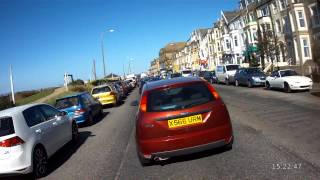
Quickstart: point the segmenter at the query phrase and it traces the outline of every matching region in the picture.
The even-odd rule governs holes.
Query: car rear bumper
[[[231,125],[225,125],[214,128],[184,135],[180,135],[176,137],[168,137],[155,139],[141,140],[137,136],[138,152],[146,158],[161,157],[166,158],[164,157],[169,157],[189,154],[198,152],[214,148],[217,148],[229,144],[233,139],[232,130]]]
[[[84,123],[86,120],[86,116],[84,115],[80,115],[82,116],[73,117],[73,118],[76,122],[77,124]]]
[[[26,174],[32,172],[32,166],[30,161],[25,158],[25,154],[23,153],[21,154],[14,154],[10,157],[8,159],[4,159],[0,160],[0,177],[13,175],[18,174]]]
[[[104,99],[100,100],[99,98],[100,103],[103,105],[116,104],[116,99],[114,98],[112,99]]]

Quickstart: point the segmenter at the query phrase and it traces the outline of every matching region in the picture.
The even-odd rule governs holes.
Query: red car
[[[167,159],[171,157],[189,154],[220,147],[232,148],[233,138],[233,133],[228,111],[226,106],[217,92],[211,84],[199,78],[190,77],[190,78],[181,77],[177,78],[147,83],[144,88],[141,96],[139,110],[137,115],[136,128],[136,139],[138,155],[142,165],[146,165],[150,163],[154,160],[158,161]]]

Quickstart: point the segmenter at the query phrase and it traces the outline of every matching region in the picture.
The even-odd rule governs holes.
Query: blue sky
[[[36,1],[26,0],[0,0],[0,93],[10,92],[9,67],[12,63],[14,75],[15,87],[17,91],[28,90],[60,85],[63,83],[63,74],[67,72],[73,74],[74,78],[88,80],[92,73],[92,60],[96,59],[97,73],[98,77],[102,77],[103,73],[100,43],[100,33],[110,28],[117,30],[112,33],[106,33],[104,38],[105,46],[106,70],[108,75],[111,71],[117,74],[123,74],[123,64],[125,64],[125,69],[128,70],[128,62],[131,57],[133,69],[136,73],[147,70],[152,59],[158,56],[159,49],[168,43],[176,41],[186,41],[193,29],[211,27],[213,22],[219,17],[221,10],[232,10],[237,8],[237,0],[127,0],[50,0],[40,0]]]

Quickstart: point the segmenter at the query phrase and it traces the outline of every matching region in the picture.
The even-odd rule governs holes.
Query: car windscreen
[[[68,97],[70,98],[65,98],[56,100],[56,102],[55,107],[59,109],[63,109],[68,108],[74,106],[78,106],[79,104],[79,102],[78,97]]]
[[[236,70],[240,68],[239,65],[227,65],[226,67],[227,71],[229,71]]]
[[[95,88],[92,90],[92,94],[96,94],[110,92],[111,90],[112,89],[108,86],[103,86],[105,87],[99,87]]]
[[[215,100],[207,87],[207,86],[202,83],[195,83],[191,85],[189,84],[185,86],[170,88],[166,88],[164,89],[151,91],[148,95],[147,100],[148,98],[147,106],[148,112],[156,112],[167,111],[178,110],[186,108],[191,108],[191,107],[207,103],[213,100]]]
[[[280,71],[281,78],[282,77],[291,76],[295,76],[298,74],[294,71],[292,70],[288,70],[286,71]]]
[[[12,119],[11,117],[0,117],[0,137],[10,135],[15,133]]]

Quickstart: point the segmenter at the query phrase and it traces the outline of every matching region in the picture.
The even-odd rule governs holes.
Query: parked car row
[[[214,76],[213,74],[212,82],[217,83],[223,83],[227,85],[231,84],[235,84],[237,86],[243,85],[250,88],[256,86],[264,86],[268,89],[281,89],[286,92],[290,92],[294,90],[308,90],[312,89],[313,82],[311,78],[304,76],[298,75],[295,71],[291,69],[277,70],[273,71],[271,75],[267,76],[260,68],[242,68],[238,65],[218,65],[216,71]]]
[[[83,124],[92,125],[97,117],[103,114],[103,105],[118,105],[120,101],[128,95],[130,91],[134,88],[136,83],[132,80],[126,81],[117,81],[92,88],[91,94],[87,92],[78,93],[60,98],[56,99],[55,107],[45,104],[33,104],[15,107],[0,112],[0,176],[4,176],[14,174],[23,174],[32,173],[35,178],[42,177],[46,175],[48,167],[48,159],[56,152],[68,142],[76,142],[78,138],[78,124]]]

